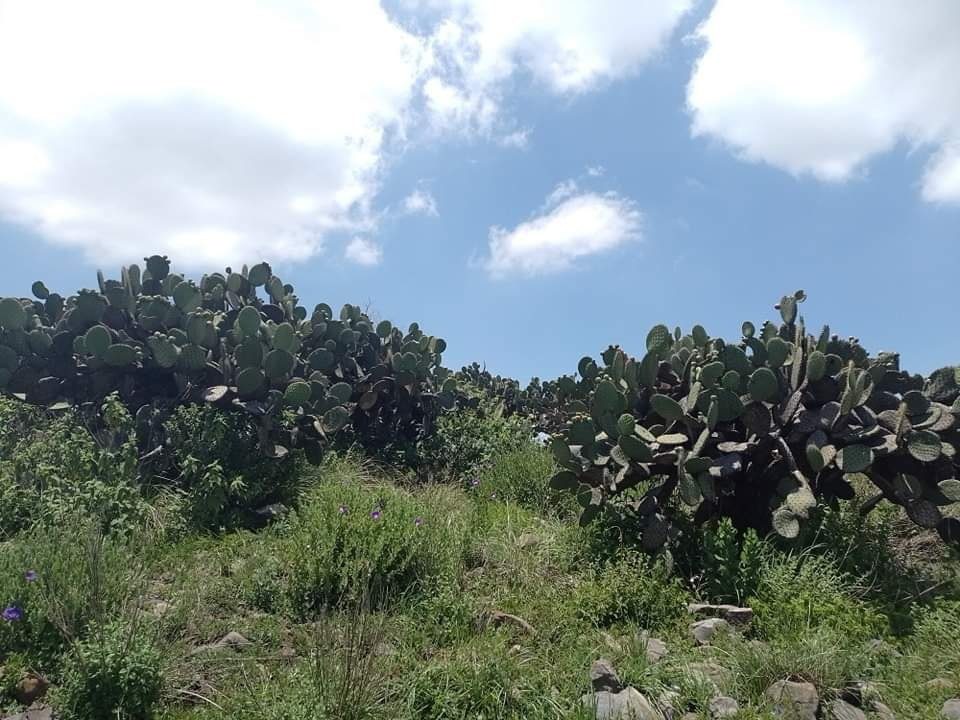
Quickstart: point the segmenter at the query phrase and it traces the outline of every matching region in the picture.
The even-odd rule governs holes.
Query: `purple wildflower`
[[[381,517],[382,515],[381,510],[377,509],[374,509],[370,514],[370,516],[373,520],[378,521]]]
[[[344,515],[348,514],[349,510],[349,508],[345,505],[340,505],[338,511],[340,515]]]
[[[14,605],[10,605],[3,611],[2,616],[3,620],[11,623],[20,621],[23,617],[23,610]]]
[[[39,576],[37,572],[33,570],[29,570],[24,573],[24,579],[28,582],[34,582],[38,580]]]
[[[424,524],[424,520],[422,517],[419,517],[415,518],[414,523],[416,527],[420,527]]]
[[[479,478],[474,478],[471,482],[471,486],[475,488],[479,486],[480,482]]]

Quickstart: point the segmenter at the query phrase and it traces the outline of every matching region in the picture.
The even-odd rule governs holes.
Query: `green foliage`
[[[128,533],[143,525],[148,513],[148,506],[142,494],[137,471],[138,455],[129,414],[114,397],[107,397],[101,409],[102,422],[91,432],[83,418],[72,412],[52,414],[8,399],[0,399],[0,477],[0,537],[13,534],[35,523],[56,524],[71,522],[78,517],[94,518],[110,531]]]
[[[421,465],[431,474],[460,479],[467,482],[491,466],[499,455],[522,448],[531,443],[531,433],[529,425],[521,418],[505,416],[502,406],[494,402],[482,401],[474,408],[465,407],[443,416],[438,420],[435,432],[421,443],[419,451]]]
[[[558,493],[549,488],[548,482],[555,470],[555,463],[550,451],[528,442],[519,448],[508,450],[494,458],[492,464],[480,473],[481,486],[484,493],[504,502],[512,502],[541,515],[575,516],[576,505],[568,495]]]
[[[552,481],[554,488],[574,491],[583,506],[581,522],[590,522],[605,507],[636,517],[643,548],[657,551],[676,535],[676,523],[691,512],[698,523],[726,516],[740,529],[747,527],[793,540],[819,503],[855,497],[851,476],[862,474],[873,485],[876,496],[902,506],[918,526],[937,529],[945,541],[960,541],[960,521],[940,510],[953,502],[960,436],[956,420],[960,405],[949,406],[923,393],[924,378],[901,371],[898,356],[886,352],[871,358],[855,339],[841,340],[825,327],[819,336],[809,335],[796,309],[806,296],[801,292],[783,297],[778,305],[784,324],[765,323],[758,334],[753,323],[744,323],[744,337],[733,342],[710,338],[700,325],[687,336],[658,325],[648,334],[646,356],[635,360],[614,346],[604,352],[602,368],[589,357],[580,361],[580,395],[564,405],[565,424],[550,444],[561,470]]]
[[[84,639],[75,643],[66,660],[62,684],[57,693],[58,706],[66,718],[76,720],[147,720],[154,716],[154,709],[161,697],[162,683],[160,655],[137,627],[116,622],[91,627]]]
[[[167,422],[165,428],[169,446],[178,475],[174,484],[187,494],[186,512],[197,527],[210,528],[231,524],[231,520],[239,514],[272,502],[290,502],[294,494],[297,465],[293,458],[274,460],[263,456],[257,449],[257,425],[248,415],[226,412],[210,406],[195,405],[178,408]]]
[[[457,531],[442,514],[406,493],[388,485],[358,485],[355,481],[346,483],[326,482],[312,491],[293,520],[285,549],[287,594],[294,614],[308,617],[346,597],[358,597],[366,591],[375,599],[388,598],[416,590],[433,578],[452,571],[460,543]]]
[[[138,565],[133,546],[126,541],[104,535],[98,526],[72,524],[58,527],[43,526],[21,533],[14,542],[0,544],[0,605],[18,607],[22,613],[20,621],[0,623],[0,646],[4,651],[22,653],[39,669],[55,669],[59,663],[59,657],[72,638],[81,637],[89,626],[106,621],[129,604],[132,595],[138,591]]]
[[[796,639],[821,629],[831,632],[844,634],[848,639],[863,641],[879,636],[886,630],[886,621],[878,611],[862,600],[863,590],[851,576],[844,574],[830,558],[810,554],[796,556],[779,556],[771,558],[763,567],[756,592],[748,601],[755,613],[753,626],[760,636],[769,639]]]
[[[686,555],[683,559],[683,569],[702,595],[712,602],[739,604],[757,591],[765,556],[770,555],[770,548],[750,529],[740,534],[729,519],[725,518],[712,525],[706,526],[687,543]]]
[[[600,627],[604,627],[621,622],[631,622],[645,628],[668,627],[675,624],[685,616],[689,597],[664,563],[633,553],[626,553],[617,561],[609,563],[596,570],[593,578],[578,587],[572,599],[573,606],[581,618]]]
[[[121,270],[121,280],[107,280],[98,272],[99,291],[82,290],[66,299],[35,283],[36,300],[9,298],[0,299],[0,391],[41,407],[58,408],[100,402],[115,391],[136,417],[142,450],[153,450],[159,439],[156,431],[173,407],[208,402],[226,410],[248,413],[257,422],[259,447],[267,457],[282,458],[293,448],[302,448],[309,459],[318,462],[330,438],[346,428],[351,437],[369,448],[415,442],[428,433],[442,407],[453,407],[456,383],[440,365],[446,342],[423,333],[415,322],[405,333],[385,321],[376,326],[357,306],[345,305],[336,318],[330,306],[320,302],[310,315],[290,286],[283,283],[265,262],[242,272],[209,273],[196,283],[172,272],[167,257],[151,256],[142,272],[137,264]]]

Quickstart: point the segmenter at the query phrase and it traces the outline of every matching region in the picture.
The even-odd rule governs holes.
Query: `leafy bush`
[[[279,460],[266,457],[258,450],[257,425],[246,415],[224,412],[213,407],[196,405],[177,408],[165,426],[169,450],[179,473],[175,483],[187,496],[187,512],[193,522],[200,527],[212,528],[229,523],[242,513],[271,502],[289,501],[295,491],[296,463],[291,455]]]
[[[757,589],[765,556],[773,549],[758,537],[754,531],[738,532],[729,519],[723,519],[714,524],[689,529],[689,534],[684,540],[677,558],[678,567],[700,594],[713,602],[728,603],[741,603]]]
[[[147,720],[152,717],[162,689],[161,661],[159,653],[136,627],[117,622],[92,627],[83,640],[76,642],[66,660],[62,684],[56,695],[59,707],[68,719],[75,720]]]
[[[137,480],[137,451],[132,436],[132,420],[122,405],[113,398],[108,398],[102,408],[104,424],[98,436],[90,432],[80,416],[73,412],[50,413],[30,408],[16,401],[0,399],[0,425],[4,430],[0,435],[0,537],[13,534],[35,522],[57,524],[71,521],[79,516],[97,519],[108,530],[126,533],[142,525],[149,511]]]
[[[842,633],[848,638],[863,640],[876,637],[886,630],[883,615],[862,600],[863,590],[852,577],[842,572],[830,558],[809,554],[799,556],[777,556],[766,562],[761,572],[756,593],[747,600],[755,613],[754,628],[763,637],[770,639],[795,639],[820,629]]]
[[[490,467],[498,456],[523,447],[531,442],[531,430],[521,418],[505,416],[501,404],[483,401],[474,409],[464,407],[440,417],[435,432],[421,443],[419,451],[421,465],[428,475],[452,478],[466,483],[473,480],[486,468]]]
[[[628,552],[619,560],[605,565],[597,571],[594,577],[578,586],[571,599],[577,614],[585,620],[601,627],[628,621],[647,628],[666,627],[672,625],[685,616],[688,596],[677,580],[662,561],[656,561],[636,553]]]
[[[408,494],[389,485],[359,485],[355,480],[347,483],[323,483],[311,492],[292,521],[285,554],[290,560],[285,570],[288,596],[295,614],[309,616],[342,599],[366,592],[376,601],[416,589],[429,579],[445,572],[450,572],[459,552],[460,539],[447,523],[444,516]]]

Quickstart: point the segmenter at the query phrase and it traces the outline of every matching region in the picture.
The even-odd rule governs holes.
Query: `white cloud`
[[[489,133],[500,115],[504,88],[515,75],[525,72],[550,91],[561,95],[589,91],[599,84],[627,76],[661,50],[682,16],[692,7],[692,0],[459,0],[405,0],[406,7],[434,9],[442,16],[429,42],[436,74],[440,76],[427,82],[427,99],[435,121],[444,126],[466,126]]]
[[[374,266],[379,264],[382,259],[382,249],[377,244],[370,240],[359,237],[354,237],[347,245],[345,249],[345,258],[350,261],[363,266]]]
[[[0,3],[0,216],[28,225],[53,242],[83,248],[90,259],[106,264],[137,259],[152,250],[174,254],[179,265],[218,267],[268,257],[277,262],[301,260],[319,251],[326,231],[362,229],[371,223],[369,208],[381,176],[383,149],[392,130],[401,129],[422,68],[424,43],[391,20],[375,0],[334,3],[171,0],[161,3],[102,0],[78,3],[61,0],[5,0]]]
[[[601,165],[587,167],[586,171],[588,176],[595,178],[603,176],[605,173],[605,168]]]
[[[438,211],[435,198],[430,192],[422,189],[416,189],[403,200],[404,210],[405,214],[421,214],[429,216],[438,216]]]
[[[0,219],[23,224],[51,242],[82,249],[90,260],[107,265],[136,260],[153,251],[175,255],[179,267],[219,267],[268,258],[276,262],[303,260],[320,251],[330,233],[370,233],[377,223],[376,195],[392,158],[424,126],[476,133],[502,145],[523,148],[530,134],[511,119],[506,99],[518,75],[528,74],[554,94],[580,93],[631,73],[659,50],[693,0],[401,0],[401,17],[388,14],[378,0],[341,2],[237,0],[145,2],[141,0],[0,0]]]
[[[960,87],[955,76],[960,65],[960,4],[954,0],[926,0],[920,3],[904,3],[894,0],[719,0],[695,35],[706,45],[688,85],[688,103],[693,117],[693,134],[714,136],[730,144],[747,160],[766,162],[795,174],[809,173],[823,180],[840,181],[859,173],[868,159],[902,142],[939,149],[932,158],[922,184],[925,199],[960,202]]]
[[[513,274],[531,276],[558,272],[568,269],[576,260],[612,249],[626,242],[640,239],[642,215],[633,202],[614,193],[601,194],[589,192],[560,197],[554,191],[541,213],[509,230],[498,227],[491,228],[489,235],[489,256],[482,264],[493,277],[502,277]],[[557,188],[571,188],[566,183]]]
[[[575,195],[578,191],[578,185],[576,181],[572,179],[568,179],[557,184],[557,185],[547,198],[545,203],[545,207],[551,207],[556,205],[565,199]]]

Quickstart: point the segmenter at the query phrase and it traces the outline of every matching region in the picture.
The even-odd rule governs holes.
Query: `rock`
[[[727,630],[731,627],[728,622],[720,618],[710,618],[694,622],[690,627],[693,637],[699,645],[708,645],[718,632]]]
[[[525,549],[535,547],[541,543],[540,537],[531,533],[524,533],[519,536],[517,543],[520,548]]]
[[[257,519],[264,523],[268,523],[284,516],[289,512],[289,508],[285,505],[281,503],[273,503],[262,506],[253,511]]]
[[[54,720],[53,709],[44,705],[39,707],[31,708],[21,713],[5,717],[3,720]]]
[[[499,611],[495,610],[488,615],[488,624],[494,627],[500,627],[506,625],[510,625],[518,629],[531,636],[536,635],[536,631],[530,624],[520,617]]]
[[[280,658],[285,661],[290,662],[294,661],[298,656],[296,649],[289,645],[285,645],[280,649],[279,654]]]
[[[665,657],[668,653],[668,649],[665,643],[661,640],[657,638],[650,638],[645,641],[644,648],[647,662],[651,664],[655,664]]]
[[[960,698],[952,699],[945,702],[941,710],[941,717],[945,720],[960,720]]]
[[[25,706],[29,706],[46,695],[50,683],[43,677],[33,674],[29,674],[18,682],[15,687],[13,693],[16,700],[21,704]]]
[[[861,708],[867,707],[874,699],[879,699],[879,692],[873,684],[865,681],[853,681],[840,691],[839,698],[854,706]]]
[[[896,720],[896,716],[890,708],[882,702],[874,701],[872,704],[872,710],[876,719],[877,720]]]
[[[663,690],[656,699],[656,705],[666,720],[675,720],[679,715],[679,711],[677,708],[681,701],[681,696],[678,688],[671,687]]]
[[[662,716],[655,710],[645,696],[634,688],[629,687],[620,692],[615,693],[604,691],[591,695],[585,695],[580,699],[584,707],[595,711],[597,720],[662,720]]]
[[[954,686],[953,682],[944,678],[935,678],[925,683],[924,686],[928,689],[936,691],[939,690],[952,690]]]
[[[719,696],[712,699],[709,704],[709,709],[710,717],[716,720],[735,717],[739,712],[739,704],[735,699],[724,696]]]
[[[194,649],[191,654],[194,655],[205,652],[226,649],[231,649],[238,652],[244,648],[253,644],[247,638],[236,632],[230,632],[218,641],[207,645],[200,646]]]
[[[866,714],[859,708],[843,700],[836,700],[829,704],[827,717],[831,720],[867,720]]]
[[[604,658],[600,658],[592,663],[590,670],[590,677],[591,685],[595,693],[605,691],[616,693],[622,691],[624,687],[616,671],[610,662]]]
[[[809,683],[784,680],[775,683],[768,688],[766,692],[767,697],[772,701],[774,708],[774,715],[785,720],[816,720],[819,703],[819,696],[815,686]]]
[[[880,655],[899,658],[903,655],[892,645],[883,639],[877,638],[867,642],[867,649],[870,653]]]
[[[710,683],[717,687],[724,685],[730,680],[730,671],[722,666],[714,663],[704,662],[702,663],[692,663],[686,667],[687,673],[692,676],[698,676],[701,681],[705,683]]]
[[[693,603],[688,605],[687,609],[689,613],[697,617],[704,618],[720,618],[725,620],[732,625],[741,628],[748,626],[752,621],[754,614],[753,610],[748,607],[740,607],[732,605],[717,605]]]

